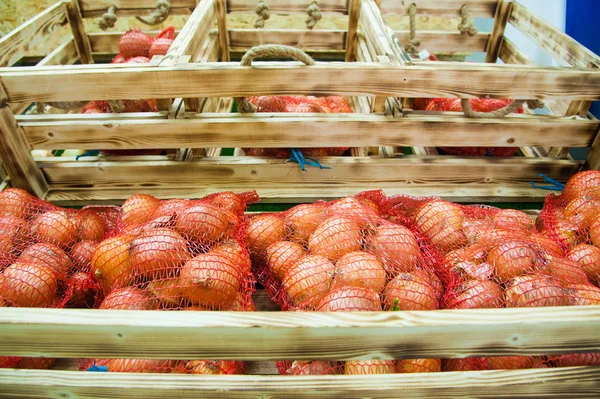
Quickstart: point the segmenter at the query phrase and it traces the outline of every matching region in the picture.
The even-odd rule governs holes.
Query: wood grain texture
[[[513,25],[520,31],[530,38],[543,49],[548,51],[558,59],[575,67],[582,68],[586,68],[590,62],[600,64],[600,58],[595,54],[564,33],[560,31],[542,19],[533,14],[530,10],[518,2],[514,2],[512,11],[509,22]]]
[[[229,40],[229,36],[227,28],[227,17],[226,0],[215,0],[216,13],[218,28],[218,34],[220,54],[220,61],[229,62],[230,60],[229,47],[230,49]]]
[[[216,11],[215,0],[202,0],[194,11],[159,64],[160,68],[161,67],[179,64],[179,58],[186,55],[192,56],[192,58],[202,44],[208,38],[209,32],[213,27],[213,23],[216,18]],[[182,97],[180,96],[171,96],[174,97]]]
[[[0,69],[0,77],[7,92],[9,102],[44,101],[62,101],[98,99],[205,97],[231,97],[255,95],[304,94],[378,95],[396,97],[495,97],[521,99],[546,98],[563,98],[573,100],[600,100],[600,72],[588,69],[532,67],[526,66],[453,63],[440,62],[401,66],[376,63],[356,63],[318,62],[313,66],[301,66],[295,62],[257,62],[251,67],[243,67],[236,63],[211,63],[180,65],[160,68],[149,65],[66,66],[59,69],[55,67]],[[70,85],[55,85],[57,79],[69,80]],[[110,79],[106,79],[106,73],[110,73]]]
[[[349,0],[348,11],[349,12],[348,27],[346,38],[345,49],[346,49],[345,58],[345,62],[354,62],[356,59],[357,33],[361,4],[360,0]]]
[[[260,44],[281,44],[300,48],[304,50],[342,50],[345,48],[346,32],[342,30],[322,30],[278,29],[243,29],[229,29],[229,38],[231,47],[238,51],[243,51]]]
[[[391,359],[436,357],[441,358],[494,355],[538,355],[600,351],[600,343],[597,332],[600,327],[600,306],[542,308],[383,312],[328,313],[310,312],[187,312],[80,310],[68,309],[0,308],[0,323],[3,338],[0,342],[0,353],[10,356],[157,358],[171,359],[199,359],[273,360],[286,359],[309,360]]]
[[[13,187],[22,188],[39,197],[43,198],[46,193],[48,188],[44,177],[41,171],[37,166],[31,154],[31,148],[26,138],[22,129],[18,125],[12,112],[5,101],[6,97],[4,91],[0,85],[0,159],[6,172],[11,179],[11,183]]]
[[[4,67],[13,65],[21,59],[29,50],[34,48],[43,42],[48,36],[53,34],[62,26],[68,22],[65,7],[63,3],[59,1],[35,17],[29,20],[12,31],[0,39],[0,66]]]
[[[419,30],[417,36],[421,44],[420,49],[426,49],[430,52],[437,53],[454,53],[481,52],[485,51],[488,41],[490,37],[490,33],[480,32],[473,36],[468,36],[462,35],[458,32],[436,31],[425,31]],[[407,43],[410,39],[410,31],[395,31],[395,36],[403,43]]]
[[[84,27],[78,0],[71,0],[64,3],[69,23],[71,27],[71,31],[81,63],[86,64],[90,64],[94,63],[91,47]]]
[[[494,20],[494,24],[493,29],[486,47],[486,54],[485,63],[496,63],[503,43],[505,29],[511,14],[513,3],[510,1],[498,0]]]
[[[82,14],[84,18],[92,18],[99,17],[106,12],[109,7],[113,4],[117,8],[116,12],[117,16],[143,16],[149,14],[156,9],[156,0],[78,0],[81,8]],[[190,14],[197,4],[196,0],[169,0],[170,6],[169,15],[173,15]]]
[[[306,10],[310,2],[305,1],[283,0],[268,0],[269,11],[272,13],[301,13],[306,14]],[[340,13],[347,14],[348,10],[348,0],[319,0],[319,7],[322,13]],[[256,0],[227,0],[227,6],[228,12],[233,13],[240,12],[248,14],[254,14],[254,9],[257,2]]]
[[[474,17],[479,17],[492,18],[494,14],[498,0],[407,0],[402,1],[396,0],[382,0],[380,7],[383,14],[391,13],[408,15],[408,8],[413,3],[417,4],[417,14],[434,15],[445,15],[460,16],[460,9],[463,4],[467,4],[470,14]]]
[[[103,373],[85,373],[70,371],[36,370],[0,370],[0,397],[15,398],[63,397],[88,399],[100,397],[121,398],[176,399],[193,397],[211,399],[232,398],[236,399],[293,398],[304,399],[341,398],[356,399],[360,398],[383,399],[419,397],[424,399],[473,398],[597,398],[600,394],[600,368],[590,367],[571,368],[432,373],[355,376],[248,376],[236,375],[218,376],[202,375]]]
[[[49,54],[40,61],[36,66],[59,65],[70,65],[75,63],[79,58],[75,44],[72,39],[65,42],[59,46]]]
[[[93,118],[67,115],[50,119],[33,116],[19,116],[18,121],[33,149],[90,148],[118,149],[188,147],[247,147],[272,148],[283,147],[348,146],[352,147],[385,145],[402,146],[460,146],[467,142],[473,146],[504,146],[515,147],[535,145],[586,147],[592,143],[600,125],[598,121],[542,116],[519,116],[497,119],[473,119],[455,114],[441,116],[416,113],[404,118],[388,118],[382,115],[350,114],[264,114],[249,116],[242,114],[201,114],[185,119],[126,119],[114,120],[109,117]]]

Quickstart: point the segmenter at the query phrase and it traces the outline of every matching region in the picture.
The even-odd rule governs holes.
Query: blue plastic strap
[[[290,156],[289,161],[298,163],[300,166],[302,171],[306,171],[305,166],[306,165],[317,167],[321,169],[330,169],[330,167],[324,166],[314,159],[310,158],[305,158],[301,150],[292,148],[290,150]]]
[[[100,150],[89,150],[82,154],[76,156],[76,161],[80,159],[78,158],[90,156],[95,156],[99,155]]]
[[[543,178],[545,183],[551,184],[547,186],[542,186],[535,184],[532,180],[530,183],[532,187],[540,189],[556,191],[560,191],[564,190],[565,186],[565,184],[558,182],[558,181],[543,174],[539,174],[539,176]]]
[[[98,366],[94,364],[86,370],[89,372],[108,372],[108,370],[107,366]]]

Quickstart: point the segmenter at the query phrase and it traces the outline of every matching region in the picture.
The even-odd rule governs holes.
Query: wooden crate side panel
[[[77,0],[71,0],[64,3],[66,10],[68,19],[73,37],[79,57],[82,63],[87,64],[94,63],[90,44],[84,28],[83,21],[80,8]]]
[[[542,19],[538,17],[520,3],[514,2],[512,11],[509,22],[521,32],[533,40],[539,46],[543,49],[548,51],[558,59],[575,67],[580,68],[586,68],[589,63],[595,63],[600,65],[600,58],[595,54],[564,33],[560,31]]]
[[[43,42],[47,37],[55,32],[62,26],[68,23],[66,9],[62,2],[58,2],[47,9],[18,27],[5,36],[0,39],[0,67],[12,66],[27,54],[29,50],[34,48]]]
[[[498,0],[410,0],[406,1],[390,0],[382,0],[380,6],[383,14],[391,13],[408,15],[408,9],[411,4],[415,3],[417,7],[417,14],[434,15],[445,15],[460,16],[460,9],[463,4],[467,4],[470,14],[474,17],[493,18]]]
[[[474,146],[503,146],[516,147],[538,145],[585,147],[590,146],[600,125],[598,121],[542,116],[518,116],[499,119],[471,119],[460,116],[415,114],[402,118],[389,118],[380,115],[362,114],[317,115],[313,116],[275,113],[253,116],[238,114],[209,114],[197,115],[190,119],[132,119],[112,120],[110,115],[93,119],[76,115],[52,119],[29,116],[19,116],[18,121],[33,149],[89,148],[126,149],[185,147],[189,148],[230,146],[267,148],[288,147],[348,146],[353,147],[386,145],[397,146],[460,146],[467,142]]]
[[[418,31],[417,38],[420,42],[420,48],[425,49],[433,53],[457,53],[484,52],[490,37],[490,33],[484,32],[479,32],[473,36],[466,36],[459,33],[461,32],[433,31]],[[394,31],[395,35],[401,43],[408,43],[410,39],[410,31]]]
[[[266,0],[270,13],[301,13],[306,14],[307,8],[311,1],[277,0]],[[319,0],[319,7],[322,13],[337,13],[348,14],[348,0]],[[226,5],[229,13],[238,13],[255,14],[255,6],[258,1],[238,0],[227,0]]]
[[[353,399],[365,398],[382,399],[418,397],[423,399],[454,398],[540,398],[560,398],[571,397],[594,399],[600,395],[598,380],[600,376],[600,368],[590,367],[564,368],[470,372],[376,375],[362,376],[276,376],[234,375],[202,376],[167,374],[87,373],[72,371],[29,370],[0,370],[0,389],[9,397],[79,397],[84,398],[101,397],[122,398],[126,392],[127,397],[141,397],[149,399],[177,399],[190,396],[212,399],[251,399],[285,397],[304,399],[344,398]]]
[[[300,48],[304,50],[344,50],[345,46],[346,34],[345,30],[320,30],[314,31],[295,29],[243,29],[229,29],[229,35],[230,45],[234,51],[246,51],[254,46],[264,44],[278,44],[291,46]]]
[[[266,360],[292,359],[303,360],[326,360],[429,358],[456,358],[493,355],[541,355],[600,351],[597,332],[600,327],[600,306],[561,307],[517,309],[483,309],[428,311],[330,313],[308,312],[198,312],[124,311],[66,309],[0,308],[0,324],[4,338],[0,342],[0,353],[10,356],[154,358],[173,359],[207,359]]]
[[[95,18],[100,17],[107,11],[109,7],[114,5],[117,9],[116,12],[117,16],[143,16],[149,14],[154,11],[157,3],[157,0],[79,0],[81,11],[84,18]],[[170,7],[169,11],[169,15],[180,15],[191,14],[197,4],[197,0],[169,0]]]
[[[251,67],[243,67],[236,63],[214,63],[192,64],[158,68],[150,65],[100,66],[79,65],[57,69],[40,68],[0,69],[0,77],[7,93],[9,102],[90,100],[141,98],[212,97],[229,97],[277,94],[323,94],[360,95],[371,94],[389,97],[412,97],[416,95],[427,97],[494,97],[522,99],[545,98],[560,98],[574,100],[600,100],[600,72],[588,69],[529,67],[525,66],[452,63],[441,62],[404,66],[375,63],[318,63],[310,67],[288,62],[258,62]],[[69,79],[70,85],[56,85],[57,78]],[[104,78],[109,70],[112,79]]]

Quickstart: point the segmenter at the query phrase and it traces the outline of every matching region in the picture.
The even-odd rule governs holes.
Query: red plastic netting
[[[152,310],[217,310],[250,311],[255,310],[252,300],[254,285],[246,238],[246,219],[244,212],[247,204],[256,201],[258,197],[255,192],[236,194],[229,192],[222,192],[197,200],[160,200],[150,195],[142,194],[134,195],[124,202],[118,224],[118,234],[103,241],[96,247],[92,255],[90,275],[100,285],[102,295],[97,299],[98,309]],[[203,374],[226,374],[237,373],[244,366],[238,362],[207,360],[192,360],[185,362],[162,360],[113,359],[94,361],[96,366],[106,365],[108,371],[169,372],[183,372]],[[83,361],[82,368],[91,367],[92,361]]]
[[[285,112],[308,113],[352,113],[353,111],[347,99],[343,97],[335,96],[320,97],[308,96],[253,96],[246,99],[257,107],[257,112]],[[274,156],[278,158],[289,158],[290,154],[290,150],[285,148],[244,148],[244,153],[249,156]],[[302,153],[307,157],[341,156],[344,152],[348,150],[348,146],[338,148],[303,148]]]
[[[91,252],[100,241],[114,233],[119,213],[118,207],[87,207],[80,210],[61,208],[39,199],[20,189],[10,188],[0,191],[0,306],[23,307],[72,307],[83,308],[92,306],[97,290],[95,282],[88,276]],[[39,368],[50,368],[54,359],[10,357],[0,357],[0,367]]]

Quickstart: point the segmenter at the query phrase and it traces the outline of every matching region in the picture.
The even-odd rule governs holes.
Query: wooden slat
[[[154,358],[173,359],[195,359],[278,360],[282,359],[319,360],[430,358],[460,358],[468,356],[507,355],[540,355],[600,351],[600,341],[597,332],[600,327],[600,306],[582,306],[517,309],[483,309],[427,311],[331,313],[307,312],[185,312],[15,308],[0,308],[0,324],[3,338],[0,342],[0,354],[11,356]]]
[[[348,6],[349,17],[348,24],[348,29],[346,37],[345,50],[346,48],[345,59],[346,62],[354,62],[356,58],[357,36],[357,31],[360,12],[361,6],[361,2],[358,0],[350,0]]]
[[[346,398],[350,399],[369,398],[375,399],[410,398],[436,399],[441,398],[567,398],[596,399],[600,394],[600,368],[594,367],[539,369],[407,374],[348,376],[304,376],[202,375],[103,373],[85,373],[73,371],[33,370],[0,370],[0,396],[10,398],[64,397],[91,398],[101,397],[120,398],[179,399],[184,397],[249,399],[285,397],[303,399]]]
[[[149,14],[154,11],[157,3],[156,0],[79,0],[80,7],[84,18],[92,18],[99,17],[106,12],[109,7],[113,5],[117,8],[116,13],[119,16],[143,16]],[[169,11],[169,15],[173,15],[190,14],[197,4],[197,0],[169,0],[170,7]]]
[[[467,4],[470,14],[474,17],[485,17],[489,18],[493,17],[496,9],[497,0],[406,0],[402,1],[394,0],[382,0],[380,6],[383,13],[391,13],[408,15],[408,9],[412,2],[416,4],[418,14],[433,15],[447,15],[460,16],[460,9],[463,4]]]
[[[73,38],[81,63],[86,64],[94,63],[90,43],[85,31],[78,0],[72,0],[64,2],[64,3]]]
[[[70,65],[75,63],[79,58],[75,44],[72,39],[65,42],[59,46],[49,54],[40,61],[36,66],[57,65]]]
[[[63,2],[57,2],[47,9],[21,25],[0,39],[0,66],[12,66],[17,62],[31,50],[35,48],[60,28],[68,22],[65,8]]]
[[[469,36],[461,35],[460,32],[434,31],[428,31],[418,30],[418,39],[421,43],[420,48],[425,49],[433,53],[450,53],[473,52],[481,52],[485,51],[488,40],[490,37],[490,33],[480,32],[473,36]],[[407,43],[410,39],[410,31],[395,31],[395,36],[403,43]]]
[[[48,189],[45,179],[40,170],[37,166],[31,154],[31,148],[26,138],[22,129],[17,123],[13,114],[6,102],[6,94],[0,84],[0,159],[7,174],[10,176],[13,187],[22,188],[39,197],[43,197],[46,193]]]
[[[520,31],[530,38],[543,49],[548,51],[558,59],[575,67],[584,68],[590,63],[595,63],[600,64],[600,58],[575,40],[535,15],[528,9],[518,2],[514,2],[513,8],[509,22],[513,25]]]
[[[283,0],[268,0],[267,2],[270,13],[301,13],[305,14],[309,3],[305,1]],[[227,8],[230,13],[239,13],[254,14],[255,6],[258,0],[227,0]],[[322,13],[340,13],[347,14],[348,8],[347,0],[319,0],[319,7]]]
[[[600,134],[598,134],[595,139],[592,145],[590,154],[588,155],[585,166],[589,169],[600,170]]]
[[[245,115],[201,114],[191,119],[113,120],[109,117],[82,118],[77,115],[58,117],[51,121],[33,116],[18,116],[19,123],[33,149],[87,148],[126,149],[184,147],[260,147],[270,148],[285,147],[346,146],[355,147],[381,145],[460,146],[466,143],[473,146],[515,146],[546,145],[578,147],[588,147],[592,142],[600,125],[598,121],[542,116],[519,116],[496,119],[470,119],[463,116],[445,116],[414,114],[404,118],[388,118],[377,115],[355,114],[306,115],[273,113],[250,116]]]
[[[494,26],[487,45],[485,63],[496,63],[498,58],[504,37],[505,29],[512,11],[513,3],[510,1],[498,0],[494,20]]]
[[[242,51],[261,44],[281,44],[300,48],[304,50],[343,50],[345,45],[346,32],[342,30],[317,30],[295,29],[229,29],[230,46],[237,51]]]
[[[230,60],[229,47],[230,49],[229,40],[229,36],[227,28],[227,17],[226,0],[215,0],[216,13],[217,17],[219,46],[220,50],[220,60],[224,62],[229,62]]]
[[[251,67],[243,67],[236,63],[215,63],[193,64],[159,68],[148,65],[91,66],[83,65],[66,67],[24,68],[0,69],[0,77],[7,92],[9,102],[89,100],[144,98],[210,97],[282,94],[326,94],[359,95],[370,94],[398,97],[420,95],[424,97],[496,97],[520,99],[546,98],[563,98],[573,100],[600,100],[600,73],[589,69],[557,68],[436,62],[406,66],[384,65],[376,63],[317,63],[313,66],[302,66],[294,62],[257,62]],[[57,79],[69,80],[70,85],[56,85]],[[107,71],[111,72],[110,79],[106,79]]]
[[[159,64],[160,67],[174,65],[179,63],[178,59],[183,56],[188,55],[193,57],[196,52],[204,41],[208,38],[209,32],[213,27],[212,22],[215,17],[216,9],[215,4],[215,0],[203,0],[198,5],[183,27],[168,51]]]

